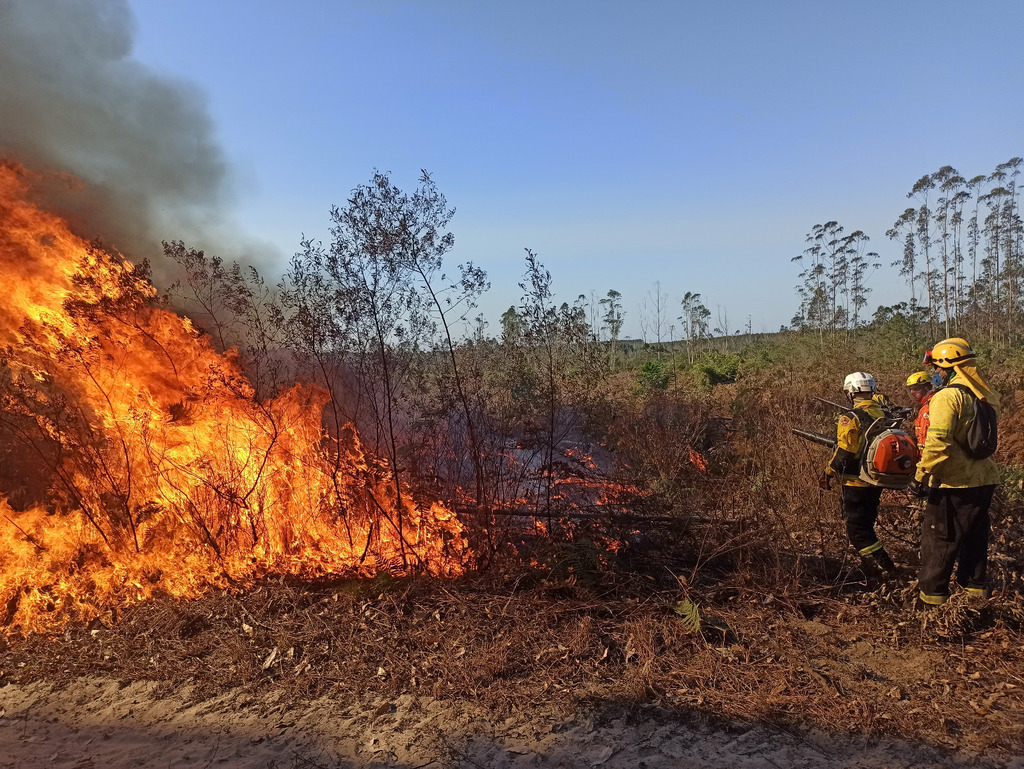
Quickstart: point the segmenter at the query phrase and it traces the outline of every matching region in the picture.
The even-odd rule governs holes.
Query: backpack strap
[[[978,400],[977,394],[969,387],[965,385],[958,383],[954,383],[946,386],[950,388],[954,388],[962,391],[970,395],[974,400]]]
[[[864,410],[855,408],[846,413],[856,418],[858,424],[860,445],[858,453],[863,454],[867,447],[866,437],[873,426],[881,420],[886,419],[885,415],[878,417],[873,417]]]

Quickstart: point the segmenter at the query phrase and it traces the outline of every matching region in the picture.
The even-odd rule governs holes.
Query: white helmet
[[[848,375],[844,380],[843,389],[844,393],[851,395],[858,393],[875,393],[877,390],[877,382],[871,374],[864,372],[856,372]]]

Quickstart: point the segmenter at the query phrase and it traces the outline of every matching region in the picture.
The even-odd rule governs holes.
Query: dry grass
[[[284,701],[301,703],[323,695],[372,694],[389,699],[407,693],[478,701],[499,717],[536,708],[626,710],[651,702],[673,711],[843,733],[897,735],[939,746],[1006,756],[1021,750],[1021,715],[1024,710],[1024,638],[1020,631],[1024,608],[1019,599],[996,598],[976,608],[958,597],[933,614],[918,614],[902,605],[913,591],[860,593],[837,599],[826,587],[778,595],[732,580],[704,593],[634,574],[608,573],[586,585],[526,570],[446,582],[428,580],[326,581],[315,584],[267,582],[243,595],[216,595],[185,604],[167,599],[134,608],[112,626],[70,629],[60,638],[11,640],[2,657],[5,681],[23,683],[41,678],[57,684],[77,677],[101,675],[124,681],[157,680],[176,690],[188,686],[197,699],[232,689],[277,690]],[[702,610],[701,631],[693,634],[673,608],[685,595]]]
[[[275,690],[283,700],[300,703],[322,695],[371,694],[386,700],[405,693],[479,702],[499,717],[536,708],[640,714],[651,703],[685,718],[696,715],[847,734],[899,736],[947,749],[1005,757],[1024,752],[1024,584],[1024,509],[1002,497],[994,512],[992,563],[997,595],[978,605],[959,595],[931,614],[914,611],[912,578],[894,586],[870,586],[855,564],[843,533],[836,495],[822,492],[814,482],[826,452],[789,435],[792,425],[818,430],[832,415],[809,404],[812,382],[803,395],[737,388],[711,397],[732,409],[678,408],[663,402],[644,413],[651,430],[626,432],[619,440],[633,455],[634,482],[666,485],[674,524],[634,522],[576,527],[573,541],[532,543],[530,567],[513,555],[493,563],[489,571],[452,581],[379,577],[374,580],[268,580],[243,593],[218,593],[190,603],[161,599],[54,638],[9,638],[0,656],[1,682],[56,682],[99,674],[125,681],[156,680],[201,699],[237,687],[255,692]],[[903,498],[887,491],[878,532],[910,575],[916,567],[917,519]],[[695,442],[710,467],[698,470],[680,444],[662,454],[657,443],[682,435]],[[683,600],[700,610],[699,630],[676,611]],[[595,543],[619,542],[618,555],[594,558]]]

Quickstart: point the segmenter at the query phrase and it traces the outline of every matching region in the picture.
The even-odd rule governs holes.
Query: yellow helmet
[[[976,358],[976,354],[968,343],[963,338],[950,338],[937,343],[931,351],[932,363],[942,368],[952,368],[962,363]]]
[[[906,381],[906,386],[911,387],[923,385],[931,385],[931,377],[927,372],[919,371],[910,375]]]

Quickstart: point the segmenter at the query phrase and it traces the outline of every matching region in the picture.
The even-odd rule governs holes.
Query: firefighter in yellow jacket
[[[895,576],[896,567],[875,533],[882,489],[860,479],[860,463],[864,448],[862,439],[873,421],[885,417],[877,396],[877,384],[873,376],[864,372],[855,372],[845,378],[843,389],[854,407],[839,418],[835,450],[823,474],[822,486],[828,488],[830,479],[834,477],[841,480],[842,510],[848,538],[861,557],[866,571],[873,576]]]
[[[971,459],[964,450],[967,432],[976,412],[974,396],[987,401],[999,412],[999,396],[985,382],[978,371],[975,352],[963,338],[951,338],[940,342],[932,348],[932,362],[943,386],[931,397],[928,426],[921,459],[917,467],[914,492],[928,498],[924,513],[919,580],[920,602],[928,607],[943,604],[950,595],[950,578],[956,565],[956,582],[973,596],[987,597],[987,556],[990,527],[989,511],[994,491],[1000,480],[998,469],[992,458]],[[965,392],[952,384],[965,385],[971,392]]]

